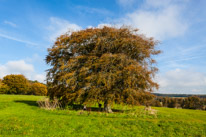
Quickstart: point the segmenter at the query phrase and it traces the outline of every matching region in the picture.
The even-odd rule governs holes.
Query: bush
[[[61,104],[59,103],[58,99],[55,98],[54,100],[50,100],[49,98],[44,98],[44,99],[37,101],[38,106],[41,108],[49,110],[55,110],[53,109],[61,108]]]
[[[36,81],[27,80],[24,75],[19,75],[21,74],[15,75],[11,74],[4,77],[2,81],[0,78],[0,93],[3,94],[21,94],[28,95],[26,94],[33,95],[39,95],[39,96],[43,95],[43,96],[47,95],[47,86],[43,84]]]
[[[30,94],[34,95],[43,96],[47,95],[47,89],[46,85],[42,84],[38,82],[34,83],[32,83],[31,86],[30,90]]]
[[[191,97],[186,98],[184,104],[185,102],[184,107],[184,108],[195,109],[201,109],[203,107],[204,103],[202,103],[201,99],[199,97],[195,96],[191,96]]]
[[[0,94],[7,94],[8,90],[9,92],[9,87],[5,84],[3,83],[1,79],[0,80]]]
[[[29,83],[27,79],[22,75],[20,74],[16,75],[10,74],[12,75],[8,75],[3,78],[2,82],[8,86],[9,88],[8,92],[6,93],[11,94],[27,94],[27,93],[29,90]]]

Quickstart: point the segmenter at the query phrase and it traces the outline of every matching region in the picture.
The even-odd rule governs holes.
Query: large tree
[[[47,77],[47,81],[49,85],[49,89],[48,93],[51,98],[57,97],[63,104],[72,103],[83,103],[104,102],[105,111],[108,111],[110,103],[138,104],[141,97],[159,87],[153,80],[154,75],[157,69],[154,65],[155,61],[152,57],[160,53],[160,50],[155,50],[157,43],[153,38],[146,38],[145,36],[138,34],[138,30],[134,30],[125,27],[123,28],[103,27],[105,28],[92,28],[62,35],[58,38],[52,48],[48,49],[48,54],[45,61],[52,66],[48,71]]]

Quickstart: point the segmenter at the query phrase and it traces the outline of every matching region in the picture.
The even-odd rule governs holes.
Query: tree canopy
[[[1,81],[3,80],[1,78],[0,81],[0,94],[3,94],[8,92],[9,91],[9,87]]]
[[[42,96],[47,95],[47,89],[46,85],[43,84],[38,82],[34,82],[33,84],[32,82],[30,87],[32,88],[30,89],[31,93],[29,94],[41,96],[44,95]]]
[[[158,84],[153,81],[153,78],[158,69],[153,64],[157,62],[151,57],[160,53],[160,50],[155,49],[158,42],[153,40],[153,38],[146,38],[145,36],[138,34],[138,30],[129,29],[125,27],[123,28],[103,27],[105,28],[91,28],[68,34],[62,35],[57,39],[52,48],[48,49],[48,54],[45,61],[52,66],[49,70],[48,68],[47,81],[49,85],[48,95],[52,98],[56,97],[65,104],[68,103],[82,103],[103,102],[107,105],[113,102],[137,105],[141,96],[153,91],[156,88],[158,88]]]
[[[34,95],[39,95],[39,96],[43,95],[43,96],[47,95],[47,87],[46,85],[39,82],[35,80],[35,81],[28,80],[24,75],[18,74],[12,74],[4,77],[2,81],[0,78],[0,93],[3,94],[22,94],[27,95],[25,94]]]
[[[25,76],[20,74],[16,75],[13,74],[9,75],[8,75],[3,78],[2,82],[8,86],[9,88],[8,92],[6,93],[11,94],[27,94],[27,93],[29,90],[29,84],[28,80],[24,77]]]

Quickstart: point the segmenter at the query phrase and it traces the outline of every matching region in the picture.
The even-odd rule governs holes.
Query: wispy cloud
[[[135,1],[136,0],[116,0],[119,5],[125,7],[132,6]]]
[[[10,25],[12,27],[16,28],[18,26],[16,24],[10,21],[5,20],[4,23],[5,24]]]
[[[91,14],[101,14],[106,15],[110,14],[111,16],[112,12],[111,11],[104,9],[100,8],[102,9],[98,8],[95,8],[83,6],[76,6],[76,9],[80,10],[78,11],[83,11],[85,14],[85,12]]]
[[[45,60],[38,54],[36,53],[32,55],[31,56],[26,58],[25,61],[31,63],[37,62],[41,62]]]
[[[147,36],[152,37],[159,40],[164,40],[173,37],[177,37],[183,35],[186,31],[188,27],[188,25],[186,21],[185,22],[182,14],[183,6],[180,4],[175,3],[171,1],[166,2],[162,2],[161,0],[148,0],[144,2],[140,8],[133,12],[127,13],[123,18],[119,19],[119,22],[124,23],[122,24],[130,25],[136,28],[139,28],[141,33],[143,33]],[[119,0],[123,2],[125,1],[123,0]]]
[[[20,42],[22,43],[31,45],[36,46],[39,44],[28,41],[17,38],[3,34],[0,33],[0,37],[4,38],[15,41]]]
[[[205,52],[206,50],[206,46],[204,45],[195,45],[188,47],[186,47],[182,45],[183,46],[179,46],[170,50],[167,50],[166,53],[162,53],[164,54],[156,58],[160,64],[164,66],[164,67],[168,66],[172,66],[174,64],[178,65],[177,64],[179,63],[180,66],[185,65],[187,65],[187,63],[183,61],[188,61],[190,62],[194,60],[201,60],[206,58]]]
[[[160,63],[169,63],[174,62],[187,61],[200,58],[205,57],[206,57],[206,55],[201,55],[203,56],[195,56],[183,58],[175,59],[162,62]]]
[[[71,23],[68,21],[67,20],[54,17],[50,17],[50,23],[48,27],[47,28],[48,32],[49,30],[49,36],[48,34],[49,38],[48,36],[49,41],[54,42],[58,36],[59,36],[66,33],[66,32],[71,31],[76,31],[82,29],[81,26],[76,25],[78,24]]]
[[[185,68],[183,69],[190,68],[198,68],[198,66],[196,65],[192,65],[191,61],[192,62],[201,62],[199,61],[204,60],[206,59],[206,55],[204,54],[199,55],[195,54],[191,55],[184,55],[176,56],[178,55],[174,56],[176,55],[171,56],[167,56],[163,58],[157,59],[158,63],[159,68],[160,66],[160,71],[162,71],[178,68]]]

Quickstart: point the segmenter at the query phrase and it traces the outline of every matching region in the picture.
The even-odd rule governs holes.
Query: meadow
[[[157,110],[157,115],[152,115],[145,113],[143,106],[138,106],[134,107],[114,105],[113,107],[118,110],[124,110],[126,111],[115,112],[110,114],[102,112],[92,111],[91,113],[87,112],[83,112],[79,110],[70,109],[68,108],[64,110],[47,110],[39,108],[36,101],[45,97],[40,96],[18,95],[0,95],[0,136],[16,136],[14,137],[23,136],[40,136],[44,137],[48,136],[52,137],[63,136],[99,136],[97,137],[106,136],[110,137],[113,136],[134,136],[143,137],[154,136],[159,137],[163,136],[168,137],[181,136],[191,136],[206,137],[206,111],[197,110],[181,109],[153,107],[153,109]]]

